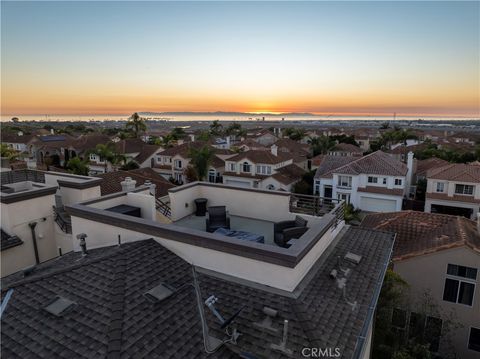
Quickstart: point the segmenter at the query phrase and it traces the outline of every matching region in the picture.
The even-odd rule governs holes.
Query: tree
[[[10,120],[14,123],[18,123],[19,122],[19,118],[18,117],[14,117]]]
[[[78,157],[74,157],[67,162],[67,166],[66,167],[70,173],[78,175],[88,175],[89,171],[89,168],[86,161],[82,160]]]
[[[212,161],[214,157],[214,150],[209,146],[203,146],[201,149],[191,148],[189,152],[190,162],[192,166],[195,170],[198,178],[198,180],[202,181],[207,177],[208,171],[209,166]]]
[[[380,129],[389,129],[390,127],[390,123],[388,122],[383,122],[380,127]]]
[[[140,167],[138,163],[132,160],[127,161],[124,165],[119,168],[122,170],[128,171],[131,170],[138,169]]]
[[[157,144],[165,148],[169,148],[174,146],[174,143],[176,140],[172,134],[167,134],[161,138],[159,143]]]
[[[179,127],[175,127],[171,132],[171,136],[175,141],[183,138],[187,135],[186,134],[183,128]]]
[[[146,122],[145,124],[145,119],[139,116],[138,113],[133,113],[130,117],[126,125],[126,129],[131,133],[132,133],[135,138],[138,138],[139,134],[146,131],[147,129]]]
[[[299,141],[305,137],[306,133],[305,129],[301,128],[284,128],[282,131],[283,136],[290,138],[290,139],[295,141]]]
[[[112,161],[114,157],[113,145],[112,143],[109,143],[105,144],[98,144],[95,148],[94,153],[98,155],[100,157],[100,161],[104,161],[104,165],[105,173],[107,173],[108,163],[108,162],[112,162]]]
[[[8,160],[13,160],[17,158],[18,154],[18,152],[12,148],[7,145],[3,143],[1,145],[1,157],[4,157],[10,159]]]
[[[225,135],[230,136],[235,136],[233,137],[241,136],[245,136],[246,134],[246,130],[242,128],[241,124],[236,122],[232,122],[225,130]]]
[[[210,125],[210,134],[213,136],[219,136],[222,134],[223,130],[223,125],[219,123],[219,120],[214,120]]]
[[[335,141],[333,140],[328,136],[327,136],[322,135],[317,137],[311,138],[310,137],[308,141],[311,146],[312,146],[313,154],[315,156],[321,154],[327,154],[331,148],[332,149],[335,145]]]
[[[293,187],[292,192],[294,193],[312,195],[313,193],[313,184],[314,182],[315,170],[307,172],[302,176],[302,180],[296,183]]]
[[[206,142],[210,140],[213,134],[211,132],[207,131],[203,131],[198,135],[197,139],[200,141],[202,141]]]
[[[198,176],[196,171],[195,168],[190,165],[185,169],[185,175],[188,182],[194,182],[198,180]]]

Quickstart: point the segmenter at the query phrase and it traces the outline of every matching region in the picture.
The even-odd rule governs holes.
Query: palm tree
[[[145,119],[139,116],[138,113],[135,113],[130,116],[129,120],[126,125],[126,129],[133,134],[134,137],[137,138],[141,132],[145,132],[147,129],[146,122],[145,124]]]
[[[210,124],[210,133],[214,136],[218,136],[222,134],[223,127],[219,122],[219,120],[216,120],[211,123],[213,124]]]
[[[212,161],[214,157],[214,149],[209,146],[205,146],[200,149],[191,148],[189,152],[190,162],[196,173],[198,178],[198,180],[202,181],[207,177],[208,171],[209,166]]]
[[[114,157],[114,152],[112,148],[113,147],[112,143],[108,143],[106,144],[98,144],[95,148],[94,153],[98,155],[100,157],[100,161],[104,161],[105,174],[106,173],[107,173],[108,162],[112,162],[115,156]]]
[[[78,157],[74,157],[67,162],[67,166],[66,167],[70,173],[78,175],[88,175],[89,171],[89,168],[86,161],[82,160]]]
[[[159,143],[155,143],[165,148],[169,148],[174,146],[174,143],[176,140],[172,134],[167,134],[160,139]]]
[[[127,161],[129,162],[124,163],[124,165],[119,168],[122,170],[128,171],[131,170],[138,169],[140,167],[137,162],[136,162],[132,160]]]
[[[335,141],[328,136],[323,135],[313,138],[309,138],[308,142],[312,147],[314,156],[321,154],[327,154],[331,148],[332,149],[335,145]]]

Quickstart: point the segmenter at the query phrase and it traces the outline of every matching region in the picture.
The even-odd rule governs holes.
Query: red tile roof
[[[333,178],[333,172],[338,168],[358,159],[357,157],[351,156],[340,156],[326,155],[322,155],[321,161],[315,175],[315,178]],[[319,156],[315,157],[316,158]]]
[[[466,195],[460,195],[454,194],[453,196],[449,196],[445,193],[440,193],[432,192],[434,193],[427,192],[426,195],[426,199],[434,199],[450,201],[464,202],[475,203],[480,203],[480,199],[475,199],[474,196]]]
[[[417,163],[416,168],[417,168],[416,173],[417,176],[425,177],[428,171],[432,169],[441,167],[449,164],[450,163],[442,159],[434,157],[431,158],[423,160],[417,160],[416,163]]]
[[[367,187],[358,187],[358,191],[360,192],[364,192],[382,194],[396,196],[403,196],[404,192],[403,189],[399,189],[395,188],[396,189],[390,189],[383,187],[369,186],[365,186]]]
[[[105,195],[122,191],[121,182],[125,180],[126,177],[130,177],[134,180],[137,181],[136,186],[142,185],[147,180],[156,185],[156,198],[164,196],[168,194],[168,189],[175,187],[174,185],[163,178],[163,177],[153,170],[148,168],[142,168],[129,171],[119,171],[96,175],[96,177],[102,178],[105,180],[100,184],[102,196]]]
[[[277,173],[273,174],[272,177],[281,183],[286,185],[294,183],[300,181],[305,173],[305,172],[306,171],[294,164],[290,164],[277,170]]]
[[[154,145],[144,144],[139,154],[135,157],[135,161],[139,164],[141,164],[146,161],[149,157],[153,155],[158,151],[162,149],[162,147],[160,146]]]
[[[239,154],[228,159],[228,161],[238,162],[244,159],[248,159],[254,163],[269,164],[274,164],[286,161],[293,159],[293,156],[279,151],[277,156],[273,155],[270,151],[254,150],[250,150]]]
[[[377,151],[359,158],[355,158],[355,160],[339,168],[335,169],[335,173],[356,175],[361,174],[370,174],[394,176],[405,176],[407,173],[407,166],[403,163],[393,158],[387,154],[381,151]]]
[[[460,181],[467,182],[480,183],[480,166],[474,165],[453,163],[439,168],[430,169],[427,173],[427,178],[454,181]]]
[[[352,153],[363,154],[363,150],[360,148],[354,145],[345,143],[340,143],[336,145],[329,151],[332,152],[345,152]]]
[[[462,217],[439,214],[409,211],[403,211],[399,212],[371,214],[366,216],[361,225],[362,227],[397,233],[393,255],[393,260],[402,260],[413,257],[436,252],[442,250],[466,246],[480,253],[480,235],[478,231],[476,222]]]

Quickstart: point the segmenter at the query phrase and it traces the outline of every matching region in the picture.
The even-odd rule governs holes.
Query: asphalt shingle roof
[[[235,358],[241,353],[249,353],[258,358],[284,358],[289,357],[270,347],[281,342],[283,321],[289,320],[288,347],[296,358],[303,347],[340,347],[343,358],[351,358],[365,322],[369,309],[381,284],[393,243],[392,234],[358,228],[351,228],[332,244],[293,294],[275,291],[260,285],[197,269],[196,276],[201,297],[198,303],[194,287],[194,273],[190,264],[151,239],[93,250],[83,259],[79,253],[70,253],[54,261],[40,265],[30,276],[19,280],[17,274],[11,282],[4,282],[2,298],[11,287],[14,291],[2,316],[1,355],[5,358],[188,358]],[[225,333],[203,302],[212,294],[219,298],[216,308],[227,318],[242,306],[247,305],[234,322],[241,335],[236,344],[226,343],[215,354],[207,355],[204,349],[202,328],[198,304],[204,308],[210,335],[225,339]],[[353,268],[347,280],[346,292],[349,301],[358,303],[355,310],[345,301],[342,291],[328,275],[337,264],[337,256],[343,257],[348,251],[361,255],[362,259],[358,265],[342,263]],[[143,295],[162,282],[178,289],[172,296],[154,304]],[[43,309],[59,295],[76,303],[61,317],[56,317]],[[273,332],[256,326],[266,317],[262,311],[264,306],[278,310],[272,325],[279,331]]]
[[[23,241],[15,235],[11,235],[7,233],[2,229],[0,229],[1,233],[1,245],[0,250],[2,251],[19,245],[23,244]]]

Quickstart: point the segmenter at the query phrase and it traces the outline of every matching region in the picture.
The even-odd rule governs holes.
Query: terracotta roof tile
[[[370,174],[394,176],[404,176],[407,172],[407,166],[403,163],[393,158],[387,154],[381,151],[377,151],[359,158],[355,158],[355,160],[333,171],[336,173],[356,175],[361,174]]]
[[[156,198],[164,196],[168,194],[168,189],[176,186],[166,180],[159,174],[153,170],[148,168],[142,168],[129,171],[123,171],[109,172],[105,174],[100,174],[95,176],[104,179],[100,185],[102,196],[122,191],[121,182],[125,180],[126,177],[130,177],[137,182],[137,186],[144,184],[144,182],[148,180],[152,183],[156,185]]]
[[[333,178],[333,172],[338,168],[358,159],[357,157],[349,156],[343,156],[323,155],[320,163],[315,175],[315,178]]]
[[[433,168],[427,172],[427,178],[446,180],[453,181],[462,181],[467,182],[480,183],[480,166],[465,164],[461,164],[456,163],[452,164],[449,164],[439,168]]]
[[[270,164],[274,164],[294,159],[291,155],[285,153],[279,152],[277,156],[273,155],[270,151],[255,150],[251,150],[239,154],[228,159],[228,161],[232,161],[236,162],[240,161],[244,159],[248,159],[255,163]]]
[[[453,196],[449,196],[445,193],[440,193],[432,192],[434,193],[427,192],[426,194],[426,198],[429,199],[436,199],[450,201],[466,202],[473,203],[480,203],[480,199],[475,199],[474,196],[464,195],[460,195],[454,194]]]
[[[416,175],[419,176],[425,177],[428,171],[432,169],[442,167],[449,164],[448,162],[442,159],[434,157],[431,158],[423,160],[417,160],[417,166]]]
[[[478,231],[476,222],[463,217],[439,214],[410,211],[403,211],[399,212],[371,214],[366,216],[361,225],[361,227],[393,232],[397,234],[395,242],[393,256],[394,260],[399,260],[435,252],[446,249],[457,247],[466,246],[480,253],[480,235]]]
[[[403,189],[399,189],[395,188],[396,189],[391,189],[383,187],[369,186],[365,186],[367,187],[358,187],[358,191],[360,192],[364,192],[381,194],[397,196],[403,196],[404,192]]]

